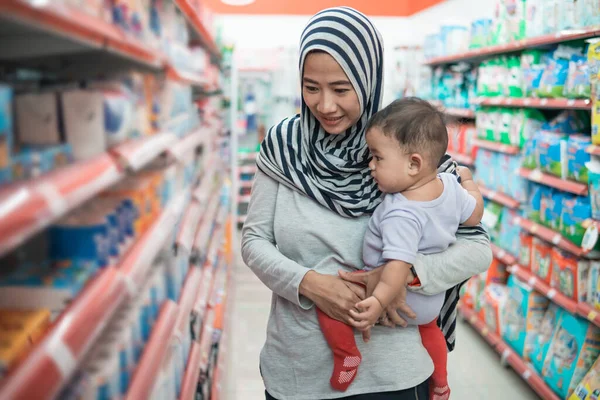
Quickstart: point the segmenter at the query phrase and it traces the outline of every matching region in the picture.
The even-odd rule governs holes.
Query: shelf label
[[[552,239],[553,240],[551,240],[554,245],[558,245],[558,243],[562,240],[562,236],[560,234],[556,234]]]
[[[489,333],[489,329],[486,327],[484,327],[481,331],[481,333],[483,337],[487,337],[488,333]]]
[[[544,106],[548,104],[548,99],[544,99],[546,98],[540,100],[540,105]]]
[[[571,99],[567,100],[567,106],[571,106],[571,107],[575,105],[575,101],[574,99]]]
[[[498,253],[497,256],[497,258],[502,259],[506,256],[506,252],[505,251],[501,249]]]
[[[523,103],[525,106],[529,106],[531,104],[531,100],[528,98],[524,100]]]
[[[528,281],[528,284],[533,287],[533,285],[534,287],[537,280],[535,276],[531,276]]]
[[[543,176],[541,172],[541,171],[536,169],[536,170],[531,171],[531,172],[529,175],[529,179],[535,181],[535,182],[539,182],[542,180]]]
[[[539,226],[537,224],[533,224],[530,229],[531,234],[532,233],[535,234],[538,232],[539,228]]]
[[[506,349],[502,352],[501,357],[501,361],[504,365],[505,364],[507,360],[510,356],[511,355],[511,351],[508,349]]]
[[[547,292],[546,296],[551,300],[554,298],[557,292],[554,288],[552,288]]]
[[[48,354],[52,359],[58,368],[63,378],[71,377],[72,372],[76,370],[77,362],[71,350],[63,341],[61,337],[55,336],[47,343],[46,350]]]
[[[595,246],[598,241],[599,236],[598,229],[596,224],[592,224],[587,228],[583,238],[581,248],[586,252],[591,251]]]
[[[593,322],[595,321],[598,316],[598,314],[597,312],[592,310],[592,311],[589,312],[587,316],[587,319]]]
[[[474,315],[472,315],[469,320],[472,325],[474,325],[477,321],[477,317]]]
[[[531,371],[528,369],[527,369],[523,372],[522,376],[524,380],[528,381],[529,379],[532,375]]]

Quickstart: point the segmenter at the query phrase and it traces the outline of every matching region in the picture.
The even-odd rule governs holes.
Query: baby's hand
[[[378,320],[383,310],[382,306],[378,299],[373,296],[371,296],[357,304],[356,307],[359,311],[350,310],[350,314],[353,319],[351,325],[357,329],[364,332],[370,329]]]
[[[471,172],[469,168],[461,166],[457,166],[457,171],[460,177],[461,177],[461,181],[466,181],[473,180],[472,172]]]

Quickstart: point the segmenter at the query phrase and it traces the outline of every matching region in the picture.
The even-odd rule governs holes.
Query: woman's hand
[[[357,284],[351,282],[347,282],[336,276],[317,273],[316,271],[308,271],[300,285],[300,293],[314,302],[319,309],[332,318],[345,323],[350,324],[352,320],[350,314],[350,310],[356,310],[355,305],[366,297],[364,288]]]
[[[380,280],[381,274],[384,268],[377,268],[370,271],[363,271],[356,273],[352,273],[345,271],[339,269],[338,274],[344,281],[360,285],[365,288],[365,293],[366,297],[370,297]]]

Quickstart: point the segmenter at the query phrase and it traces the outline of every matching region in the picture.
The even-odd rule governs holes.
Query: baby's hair
[[[393,137],[405,148],[407,153],[420,153],[432,167],[436,169],[447,150],[448,142],[448,136],[444,114],[427,101],[414,97],[406,97],[393,102],[375,114],[367,124],[366,133],[373,128],[379,128],[384,135]]]

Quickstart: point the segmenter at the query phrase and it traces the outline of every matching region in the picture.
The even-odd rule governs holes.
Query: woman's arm
[[[441,293],[488,269],[492,261],[492,254],[488,235],[481,226],[473,227],[464,227],[460,226],[457,235],[457,242],[445,251],[441,253],[426,255],[419,254],[414,265],[420,285],[410,287],[411,291],[417,292],[427,295],[433,295]]]
[[[276,246],[274,231],[274,223],[277,195],[279,184],[261,171],[257,171],[247,216],[242,233],[242,256],[245,262],[261,281],[274,293],[305,309],[309,309],[316,303],[319,308],[328,315],[333,318],[346,321],[350,318],[349,310],[354,308],[355,304],[364,298],[364,289],[357,285],[347,282],[336,276],[320,274],[313,270],[297,263],[282,254]]]

